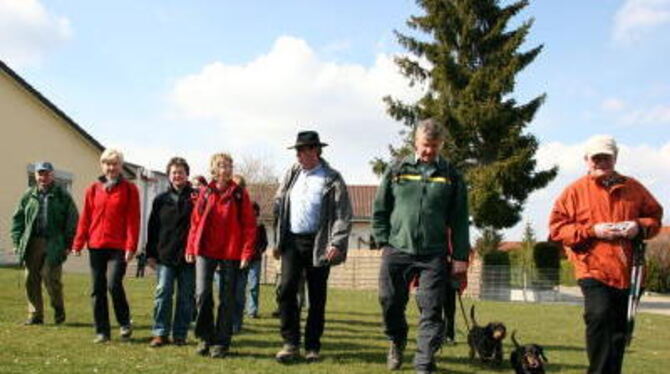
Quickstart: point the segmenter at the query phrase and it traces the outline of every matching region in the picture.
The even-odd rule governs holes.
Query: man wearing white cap
[[[618,150],[615,140],[610,136],[598,135],[589,139],[586,144],[585,159],[588,173],[567,187],[555,202],[550,219],[550,239],[562,243],[570,260],[574,265],[576,277],[584,296],[584,318],[586,325],[586,345],[589,362],[588,373],[620,374],[625,347],[627,310],[634,240],[648,239],[657,234],[660,228],[663,211],[661,206],[646,188],[635,179],[615,172]]]

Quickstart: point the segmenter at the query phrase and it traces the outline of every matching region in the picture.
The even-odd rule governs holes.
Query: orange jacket
[[[657,234],[660,228],[663,211],[661,206],[646,188],[633,178],[616,175],[620,178],[615,184],[605,188],[601,183],[601,179],[588,175],[579,179],[565,189],[555,202],[550,218],[550,240],[562,242],[569,259],[574,264],[576,279],[594,278],[610,286],[621,289],[629,288],[630,282],[630,273],[632,261],[632,241],[628,239],[605,240],[596,238],[593,225],[606,222],[636,221],[647,239]]]

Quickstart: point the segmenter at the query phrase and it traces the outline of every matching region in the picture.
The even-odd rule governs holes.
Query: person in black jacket
[[[255,201],[253,204],[254,211],[257,218],[257,226],[255,248],[255,255],[250,263],[249,267],[246,291],[246,314],[251,318],[258,318],[259,312],[259,292],[262,257],[268,245],[268,240],[265,225],[258,220],[260,213],[260,206]]]
[[[198,192],[188,183],[189,165],[183,158],[175,157],[168,162],[167,172],[170,183],[168,190],[154,198],[149,221],[146,249],[148,265],[156,270],[157,278],[154,306],[154,323],[152,331],[153,337],[150,343],[150,347],[159,347],[168,343],[171,333],[174,345],[185,345],[189,326],[193,316],[195,279],[195,266],[185,262],[185,250],[194,198]],[[175,280],[177,284],[177,297],[175,310],[173,314],[173,295]]]

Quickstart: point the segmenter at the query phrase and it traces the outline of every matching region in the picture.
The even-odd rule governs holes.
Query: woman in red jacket
[[[89,249],[90,268],[91,266],[93,310],[96,333],[95,343],[104,343],[110,340],[110,324],[106,291],[111,295],[115,314],[120,327],[120,336],[122,340],[128,340],[132,333],[130,312],[123,284],[123,280],[128,262],[133,259],[137,246],[139,234],[140,213],[139,194],[137,187],[123,178],[121,174],[123,163],[123,155],[119,150],[107,149],[102,153],[100,160],[103,175],[86,190],[82,213],[79,220],[73,247],[74,254],[78,255],[85,246]],[[107,267],[111,267],[110,280],[107,279]]]
[[[247,192],[231,180],[233,165],[232,157],[225,153],[218,153],[211,156],[210,165],[212,180],[206,187],[201,189],[191,217],[191,223],[186,252],[186,262],[196,263],[196,306],[197,312],[195,335],[202,341],[196,353],[203,355],[209,355],[214,358],[222,358],[226,356],[231,342],[233,317],[235,301],[234,293],[239,270],[246,268],[254,253],[254,245],[256,221],[251,202]],[[212,287],[214,271],[219,271],[219,302],[216,319],[214,320]]]

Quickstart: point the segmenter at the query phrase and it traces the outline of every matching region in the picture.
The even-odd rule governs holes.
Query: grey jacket
[[[351,229],[352,209],[346,185],[340,173],[333,169],[325,160],[321,159],[321,163],[326,173],[326,180],[321,205],[319,229],[316,234],[313,256],[313,266],[318,267],[343,263],[346,259],[349,237]],[[282,180],[274,199],[275,233],[275,243],[281,254],[286,249],[287,236],[290,232],[289,212],[290,206],[290,192],[302,167],[296,163],[287,171]],[[342,253],[342,257],[327,261],[326,256],[326,251],[331,246],[335,247]]]

